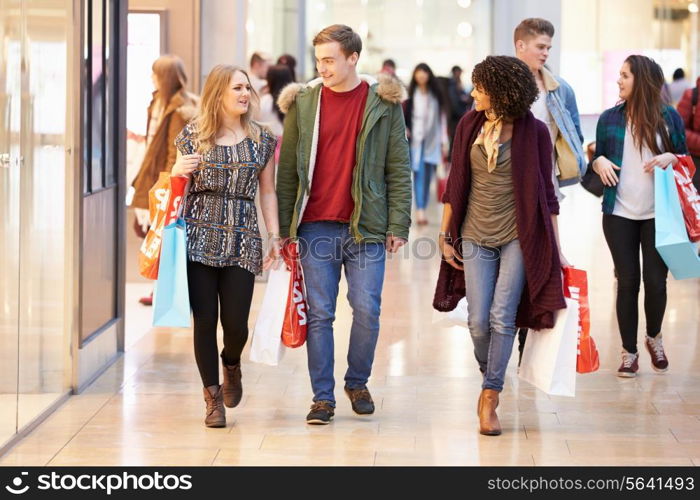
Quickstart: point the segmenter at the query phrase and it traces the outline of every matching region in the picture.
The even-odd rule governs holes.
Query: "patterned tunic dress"
[[[274,153],[277,139],[267,130],[263,130],[259,143],[248,137],[233,146],[216,145],[210,151],[204,154],[201,162],[192,174],[189,189],[184,208],[184,217],[186,224],[188,260],[215,267],[238,266],[254,274],[262,274],[262,240],[259,232],[255,200],[260,173]],[[195,153],[194,141],[196,130],[194,123],[188,123],[176,139],[176,146],[182,155]]]

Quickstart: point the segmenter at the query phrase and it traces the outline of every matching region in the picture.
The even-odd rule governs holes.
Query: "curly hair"
[[[474,67],[472,74],[472,83],[480,91],[489,96],[493,113],[498,117],[510,119],[518,118],[526,114],[533,102],[537,99],[539,92],[534,76],[527,65],[518,59],[510,56],[488,56]]]

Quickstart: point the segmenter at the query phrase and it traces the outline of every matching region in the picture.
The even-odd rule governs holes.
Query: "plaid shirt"
[[[625,102],[603,112],[599,118],[596,131],[596,149],[593,161],[600,156],[604,156],[617,166],[622,167],[622,161],[626,128]],[[687,154],[684,125],[682,119],[676,110],[670,106],[665,106],[662,112],[669,134],[672,147],[672,154]],[[611,187],[605,186],[602,205],[603,214],[611,214],[614,209],[616,198],[616,186]],[[617,172],[618,178],[622,173],[622,169]]]

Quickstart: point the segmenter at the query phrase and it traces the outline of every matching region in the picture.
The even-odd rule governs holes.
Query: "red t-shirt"
[[[354,170],[356,162],[356,142],[361,128],[369,86],[367,82],[362,81],[355,89],[345,92],[335,92],[324,86],[321,91],[321,110],[316,160],[311,186],[310,196],[301,222],[326,221],[349,222],[354,206],[351,191]]]

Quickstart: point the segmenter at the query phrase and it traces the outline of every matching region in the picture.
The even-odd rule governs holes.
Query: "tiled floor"
[[[308,427],[303,421],[311,399],[304,348],[289,351],[279,368],[267,367],[243,362],[244,399],[239,407],[229,411],[226,429],[206,429],[202,424],[204,403],[191,348],[191,334],[188,330],[148,329],[148,314],[133,303],[142,290],[136,287],[129,301],[130,351],[83,394],[73,398],[0,460],[0,464],[43,465],[266,465],[279,464],[302,465],[700,465],[700,346],[699,280],[679,282],[669,278],[669,303],[663,332],[672,369],[665,375],[652,372],[646,352],[642,352],[640,377],[622,380],[613,375],[619,362],[619,341],[614,314],[614,286],[611,261],[601,233],[598,200],[574,187],[562,206],[561,231],[568,259],[589,272],[593,333],[601,353],[601,371],[577,377],[577,398],[551,397],[519,381],[512,364],[499,411],[505,434],[497,438],[478,435],[475,409],[480,380],[468,334],[464,329],[434,327],[431,306],[438,257],[393,257],[388,263],[382,314],[382,328],[370,388],[379,409],[371,418],[354,416],[341,389],[351,314],[341,289],[336,325],[338,405],[335,422],[325,427]],[[414,230],[411,243],[415,253],[428,254],[437,225]],[[264,291],[264,284],[257,284],[251,326]]]

